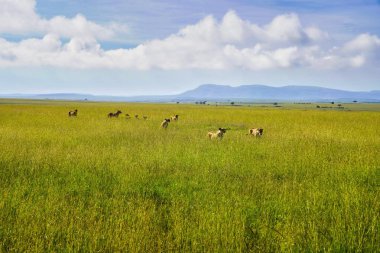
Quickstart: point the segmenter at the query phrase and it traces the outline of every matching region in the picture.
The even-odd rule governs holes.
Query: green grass
[[[311,252],[322,251],[345,252],[350,251],[379,252],[380,238],[379,230],[380,220],[380,105],[369,105],[370,111],[363,111],[364,105],[350,105],[352,111],[319,110],[313,105],[308,109],[294,105],[278,108],[250,107],[104,103],[78,103],[68,102],[3,100],[0,107],[0,252],[156,252],[165,251],[190,252],[269,252],[278,251]],[[148,120],[125,119],[123,114],[117,119],[107,119],[107,113],[119,109],[125,113],[149,116]],[[220,127],[231,128],[222,141],[206,139],[207,132]],[[166,131],[159,128],[161,121],[172,114],[180,114],[179,122],[172,122]],[[246,135],[249,127],[264,127],[264,135],[260,140]],[[76,108],[80,111],[78,118],[67,118],[67,112]]]

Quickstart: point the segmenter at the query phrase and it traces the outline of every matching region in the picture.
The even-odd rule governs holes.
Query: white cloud
[[[321,41],[329,38],[329,36],[327,32],[324,32],[319,29],[316,27],[309,27],[305,29],[306,36],[307,35],[311,40],[316,41]]]
[[[271,23],[265,27],[265,31],[270,41],[291,42],[295,43],[299,42],[303,42],[304,40],[309,39],[306,34],[303,30],[299,19],[296,14],[288,14],[286,15],[282,15],[275,17]]]
[[[352,57],[350,59],[350,65],[353,67],[360,67],[364,65],[366,60],[364,56],[360,55]]]
[[[368,52],[376,50],[380,47],[380,38],[374,35],[366,34],[361,34],[351,41],[347,42],[344,46],[344,50],[347,52]]]
[[[74,17],[70,19],[62,16],[57,16],[49,20],[41,20],[41,29],[50,33],[56,34],[66,38],[77,37],[94,38],[104,40],[112,39],[115,35],[115,31],[107,27],[101,26],[92,22],[87,20],[83,15],[78,14]]]
[[[101,40],[111,40],[119,33],[124,33],[128,32],[127,26],[114,23],[105,26],[97,24],[86,19],[83,15],[79,14],[72,18],[68,18],[63,16],[56,16],[50,19],[45,19],[41,17],[35,12],[36,0],[0,0],[0,34],[50,34],[54,34],[65,38],[78,37],[84,37],[93,38]]]
[[[0,33],[23,33],[28,32],[34,27],[39,27],[40,20],[38,16],[34,11],[36,2],[32,0],[0,0]]]
[[[376,35],[362,34],[340,47],[333,46],[329,48],[325,46],[329,41],[329,35],[316,27],[304,27],[296,14],[286,14],[275,17],[269,24],[261,26],[242,19],[233,11],[227,12],[220,22],[212,16],[208,16],[195,24],[186,26],[177,33],[160,40],[152,40],[130,49],[123,49],[103,50],[98,40],[114,37],[113,30],[122,30],[126,27],[114,23],[110,25],[111,29],[96,24],[87,20],[84,16],[78,15],[70,20],[64,17],[55,17],[49,20],[41,19],[34,11],[34,1],[30,0],[15,1],[16,5],[7,0],[0,0],[7,3],[7,8],[0,9],[4,13],[14,13],[21,21],[28,17],[47,35],[40,39],[26,39],[20,42],[10,42],[0,38],[0,66],[45,66],[79,68],[158,69],[223,69],[240,68],[253,70],[306,67],[317,68],[344,68],[348,67],[357,68],[376,61],[374,56],[380,52],[380,40]],[[12,27],[18,27],[17,32],[30,30],[27,26],[17,25],[15,21]],[[66,44],[62,42],[61,37],[70,38]],[[0,26],[0,31],[4,31],[4,26]]]

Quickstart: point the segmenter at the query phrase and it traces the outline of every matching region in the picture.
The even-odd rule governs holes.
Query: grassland
[[[250,107],[104,103],[86,103],[39,101],[3,100],[0,104],[0,252],[251,252],[325,252],[379,252],[380,238],[379,230],[380,222],[380,105],[368,105],[371,111],[365,111],[366,105],[349,105],[352,111],[316,110],[313,105],[306,108],[294,105],[280,108]],[[109,119],[107,113],[118,109],[125,113],[149,116],[148,120]],[[219,127],[231,128],[222,141],[211,141],[206,138],[206,133]],[[179,122],[170,124],[166,131],[158,128],[162,119],[174,114],[180,114]],[[262,139],[247,137],[247,128],[256,126],[265,128]],[[79,112],[78,118],[67,118],[67,111],[77,108]]]

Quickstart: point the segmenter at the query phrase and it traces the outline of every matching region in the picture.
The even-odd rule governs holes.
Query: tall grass
[[[159,251],[202,252],[345,251],[378,252],[380,243],[379,225],[380,207],[380,112],[327,111],[268,108],[176,105],[90,103],[50,103],[0,104],[0,252],[96,252],[155,252]],[[119,108],[125,113],[149,116],[148,120],[125,119],[122,114],[118,119],[108,119],[106,114]],[[209,141],[206,133],[219,127],[231,128],[222,141]],[[160,129],[159,125],[164,118],[179,113],[179,122],[171,122],[167,130]],[[253,138],[246,135],[250,127],[264,127],[264,138]],[[77,118],[67,118],[67,111],[76,108],[80,111]]]

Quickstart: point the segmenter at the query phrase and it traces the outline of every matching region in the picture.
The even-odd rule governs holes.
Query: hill
[[[185,92],[179,95],[180,98],[185,99],[203,99],[207,100],[224,99],[251,100],[272,100],[293,101],[297,100],[306,101],[340,100],[345,101],[361,100],[362,101],[380,101],[380,91],[358,92],[334,89],[312,86],[292,86],[274,87],[262,85],[246,85],[234,87],[230,86],[211,84],[204,84],[195,89]]]

